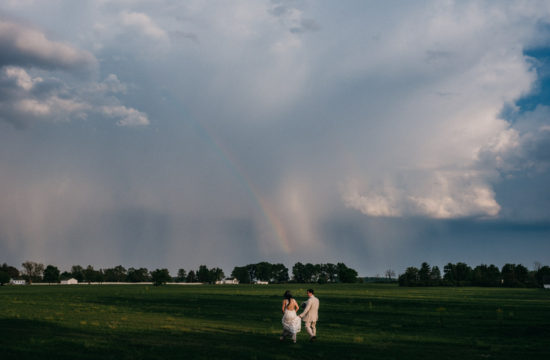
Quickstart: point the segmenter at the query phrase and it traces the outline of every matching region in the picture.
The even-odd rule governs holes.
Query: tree
[[[148,269],[144,268],[134,269],[136,268],[129,268],[127,273],[126,280],[129,282],[144,282],[149,281],[149,273]]]
[[[537,271],[535,275],[536,281],[537,279],[538,286],[543,287],[544,284],[550,284],[550,267],[548,266],[541,266]]]
[[[210,280],[211,282],[215,282],[221,280],[225,277],[225,275],[222,269],[215,267],[217,268],[214,268],[210,269]]]
[[[191,283],[198,282],[197,276],[193,270],[190,270],[188,274],[186,280],[186,282]]]
[[[413,286],[417,285],[419,278],[419,274],[418,276],[419,270],[415,267],[408,267],[405,272],[404,274],[400,275],[398,280],[400,286]]]
[[[508,287],[514,287],[519,285],[519,284],[516,278],[515,264],[505,264],[502,268],[501,273],[503,286]]]
[[[245,266],[246,270],[247,270],[250,281],[251,282],[255,281],[257,279],[256,270],[256,264],[249,264]]]
[[[255,265],[255,275],[258,280],[265,281],[271,281],[273,276],[272,275],[272,271],[273,265],[267,262],[261,262],[256,264]]]
[[[431,270],[430,279],[433,284],[439,284],[441,279],[441,274],[440,270],[438,266],[434,266]]]
[[[127,273],[126,269],[121,265],[115,266],[117,267],[106,269],[104,272],[104,277],[105,281],[110,282],[122,282],[126,281]]]
[[[490,286],[500,286],[501,282],[501,273],[499,269],[495,265],[491,264],[487,269],[486,277],[487,285]]]
[[[205,282],[210,283],[211,281],[211,276],[210,271],[206,265],[200,265],[198,270],[197,273],[197,277],[199,282]]]
[[[6,271],[0,270],[0,286],[4,286],[2,285],[9,283],[10,280],[10,276]]]
[[[78,265],[73,265],[71,268],[71,276],[80,282],[84,281],[84,270],[82,266]]]
[[[337,266],[338,274],[338,278],[340,282],[345,283],[352,283],[357,282],[357,275],[358,275],[357,271],[351,268],[349,268],[343,263],[339,263],[335,266]]]
[[[179,282],[185,282],[186,278],[186,271],[182,268],[180,268],[177,273],[176,281]]]
[[[100,277],[98,273],[98,271],[96,271],[92,265],[89,265],[82,271],[84,280],[85,281],[89,283],[98,281]]]
[[[430,283],[431,273],[431,269],[430,265],[426,262],[423,262],[419,271],[418,270],[418,275],[420,283],[420,285],[429,285]]]
[[[324,265],[324,272],[325,270],[328,280],[328,282],[335,282],[337,279],[338,272],[336,264],[328,263]]]
[[[156,269],[155,271],[151,272],[151,278],[155,286],[159,286],[164,284],[167,282],[171,281],[171,277],[168,270],[166,269]]]
[[[471,280],[471,276],[472,270],[467,264],[460,262],[456,264],[448,263],[444,268],[444,280],[451,284],[456,285],[462,285],[466,284]]]
[[[15,279],[19,277],[19,273],[18,269],[12,266],[8,266],[5,262],[0,268],[0,271],[2,271],[8,274],[11,279]]]
[[[472,269],[467,264],[460,262],[456,264],[456,267],[457,281],[462,282],[466,282],[470,280],[471,279],[471,275]]]
[[[385,271],[385,277],[389,279],[390,280],[392,280],[395,276],[395,271],[391,270],[393,269],[389,269]]]
[[[44,269],[44,265],[39,263],[29,261],[25,261],[22,265],[24,269],[24,273],[30,285],[33,281],[39,281],[41,280]]]
[[[456,267],[454,264],[450,263],[448,263],[448,264],[444,266],[444,275],[443,279],[448,282],[454,284],[456,281]]]
[[[44,281],[50,283],[55,283],[59,282],[60,275],[60,271],[57,267],[52,265],[49,265],[45,268],[44,273]]]
[[[272,281],[279,283],[283,283],[288,281],[289,280],[288,269],[286,266],[280,263],[276,263],[278,264],[273,264],[272,269]]]
[[[235,278],[241,283],[245,284],[246,283],[250,283],[251,281],[249,273],[246,266],[242,266],[244,267],[234,267],[233,271],[231,272],[231,276]]]
[[[475,267],[472,272],[472,284],[480,286],[500,286],[500,270],[496,266],[492,265],[488,266],[484,264],[482,264]]]
[[[520,264],[517,264],[514,270],[515,272],[515,277],[520,286],[525,286],[528,280],[528,269],[524,266]]]
[[[292,270],[293,278],[296,282],[301,283],[305,283],[307,275],[305,266],[300,262],[298,262],[293,266]]]
[[[315,265],[311,263],[306,263],[305,266],[305,272],[304,276],[306,284],[307,283],[312,283],[317,282],[320,272],[320,265]]]

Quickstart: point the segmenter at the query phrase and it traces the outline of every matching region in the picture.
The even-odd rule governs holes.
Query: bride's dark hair
[[[284,298],[288,300],[290,305],[291,300],[293,297],[290,291],[291,290],[287,290],[286,292],[285,290],[284,297]]]

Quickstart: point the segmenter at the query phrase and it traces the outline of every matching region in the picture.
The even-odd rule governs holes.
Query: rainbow
[[[227,163],[234,174],[250,195],[254,202],[261,212],[273,231],[278,242],[282,250],[287,254],[293,252],[284,226],[268,202],[259,192],[251,179],[239,164],[238,160],[230,152],[208,128],[207,125],[196,121],[197,126],[202,138],[209,142],[226,164]]]

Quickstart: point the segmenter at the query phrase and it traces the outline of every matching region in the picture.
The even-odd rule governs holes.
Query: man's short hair
[[[306,291],[312,294],[314,294],[314,290],[313,289],[309,289]]]

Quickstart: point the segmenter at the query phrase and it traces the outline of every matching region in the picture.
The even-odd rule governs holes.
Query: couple
[[[295,312],[300,308],[289,290],[285,292],[282,306],[283,318],[282,317],[283,331],[280,340],[282,341],[287,337],[291,337],[294,343],[296,343],[296,335],[301,329],[301,320],[305,322],[305,327],[310,337],[310,341],[314,341],[316,338],[316,323],[318,316],[319,300],[314,295],[314,289],[307,289],[308,300],[301,305],[306,307],[299,316]]]

